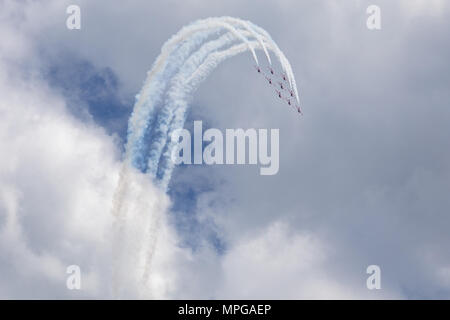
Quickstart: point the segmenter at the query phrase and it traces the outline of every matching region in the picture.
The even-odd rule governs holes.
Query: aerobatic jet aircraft
[[[279,84],[281,89],[284,89],[284,86],[282,82],[278,82],[278,84]]]

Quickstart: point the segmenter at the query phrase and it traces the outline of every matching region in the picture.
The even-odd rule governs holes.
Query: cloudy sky
[[[272,1],[132,0],[120,5],[105,1],[0,1],[0,271],[0,298],[109,298],[114,297],[114,265],[119,266],[119,298],[310,298],[377,299],[450,298],[450,61],[450,6],[445,0],[309,1]],[[190,129],[194,120],[202,120],[206,128],[278,128],[280,132],[280,169],[276,176],[260,176],[257,166],[182,166],[175,169],[167,195],[135,172],[127,201],[131,211],[121,253],[115,247],[115,229],[111,209],[120,171],[128,121],[137,94],[163,43],[184,25],[200,18],[226,15],[248,19],[268,31],[290,61],[297,80],[305,115],[301,118],[282,104],[253,68],[251,54],[243,54],[221,64],[195,94],[185,127]],[[143,271],[136,255],[148,254],[148,241],[156,227],[159,234],[145,284],[136,275]],[[66,8],[73,3],[81,7],[81,30],[68,30]],[[381,30],[368,30],[366,8],[373,3],[381,8]],[[378,265],[381,269],[381,290],[367,290],[367,266]],[[81,290],[67,290],[67,266],[78,265],[81,270]]]

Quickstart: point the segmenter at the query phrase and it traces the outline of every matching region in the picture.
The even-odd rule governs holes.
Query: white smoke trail
[[[170,159],[173,144],[168,138],[175,129],[183,127],[189,100],[201,82],[224,60],[243,52],[249,51],[258,66],[258,60],[255,49],[263,50],[269,63],[272,63],[268,50],[272,51],[279,61],[298,100],[296,84],[292,69],[287,59],[266,31],[250,22],[230,17],[202,19],[184,27],[164,44],[159,55],[148,74],[145,82],[137,98],[129,123],[127,142],[125,149],[125,157],[114,198],[112,212],[115,218],[116,240],[114,244],[115,264],[120,265],[122,245],[124,231],[128,220],[134,218],[127,216],[130,204],[126,201],[128,190],[136,177],[129,172],[135,167],[157,182],[163,190],[167,189],[174,166]],[[146,284],[157,235],[157,224],[151,223],[149,242],[142,283]],[[120,268],[115,268],[117,272],[113,272],[114,287],[118,292]],[[150,148],[147,155],[145,137],[150,128],[152,134]],[[217,34],[224,29],[227,33],[216,39],[210,39],[212,35]],[[149,211],[144,214],[154,214]],[[136,245],[135,250],[141,250]],[[143,210],[144,206],[137,206]]]
[[[167,83],[167,79],[170,79],[186,58],[190,55],[192,50],[199,45],[218,30],[211,29],[202,33],[198,33],[192,36],[190,41],[183,42],[174,46],[173,51],[164,61],[155,62],[140,93],[138,94],[138,98],[129,121],[128,135],[126,149],[125,160],[131,162],[128,164],[136,164],[137,158],[143,155],[144,143],[143,139],[153,113],[157,105],[161,104]]]
[[[160,103],[162,99],[162,94],[167,82],[163,80],[169,78],[164,69],[167,65],[167,61],[170,57],[171,53],[179,42],[184,41],[190,37],[196,32],[202,34],[209,28],[221,27],[229,31],[239,39],[245,42],[257,63],[256,53],[253,48],[254,44],[250,45],[243,32],[234,28],[231,24],[243,27],[253,36],[257,39],[270,63],[271,61],[264,41],[268,41],[270,46],[272,46],[283,68],[286,72],[290,83],[295,83],[290,66],[287,60],[270,37],[266,37],[267,33],[264,30],[265,39],[255,31],[262,32],[262,29],[250,23],[235,18],[227,17],[222,18],[210,18],[198,21],[184,28],[174,36],[169,39],[163,47],[162,52],[156,61],[140,94],[130,121],[129,128],[129,133],[126,150],[127,155],[126,158],[131,158],[134,163],[141,161],[142,162],[144,143],[143,139],[145,131],[151,118],[150,114],[154,109],[156,104]],[[170,120],[170,114],[167,116],[161,114],[157,117],[161,119],[161,126],[156,126],[158,129],[155,136],[160,136],[159,141],[154,141],[155,146],[151,146],[150,150],[151,154],[149,158],[154,160],[147,162],[148,169],[147,172],[151,175],[156,176],[157,167],[162,148],[165,142],[165,138],[167,130],[167,121]],[[193,45],[197,45],[202,38],[201,36],[199,40],[189,39],[188,44]],[[185,60],[178,55],[172,55],[176,57],[174,64]],[[294,86],[294,91],[297,97],[297,91]],[[169,109],[165,108],[162,112],[166,112]],[[181,51],[189,52],[186,49]],[[157,70],[161,70],[158,74]]]
[[[187,98],[177,97],[178,92],[183,91],[183,87],[185,83],[185,78],[194,72],[211,51],[213,52],[224,46],[228,45],[236,40],[233,34],[228,33],[215,40],[212,40],[206,43],[196,52],[189,57],[180,69],[179,73],[172,78],[167,94],[167,100],[165,100],[164,110],[160,113],[164,116],[158,122],[159,130],[163,131],[165,139],[159,139],[159,143],[153,146],[155,152],[151,155],[160,154],[163,148],[167,143],[167,132],[173,127],[178,128],[183,126],[184,122],[184,115],[187,108]],[[164,190],[167,190],[169,171],[164,169],[162,179],[154,181]],[[164,164],[159,164],[165,160],[158,157],[160,156],[153,157],[149,156],[149,163],[148,167],[164,166]],[[158,224],[153,224],[151,230],[154,236],[151,239],[152,243],[150,244],[153,249],[156,245]],[[150,250],[147,256],[147,261],[145,270],[150,270],[153,254],[154,253]],[[145,272],[142,283],[146,283],[149,276],[149,272]],[[150,176],[150,179],[154,177],[153,173],[147,172]],[[244,43],[245,48],[248,49],[248,45]],[[244,35],[249,35],[245,31]],[[183,120],[179,121],[181,116]],[[172,165],[170,161],[167,164]],[[174,116],[174,111],[177,112]]]
[[[194,53],[186,60],[178,73],[171,79],[166,96],[165,104],[161,112],[166,117],[161,119],[160,125],[160,130],[163,130],[163,138],[159,140],[157,145],[155,145],[154,152],[148,159],[148,167],[158,167],[163,149],[166,146],[168,138],[168,132],[173,126],[174,111],[178,109],[177,103],[182,103],[183,105],[186,99],[177,99],[176,95],[177,95],[184,85],[186,74],[192,74],[198,66],[205,58],[209,53],[214,51],[235,41],[235,37],[231,34],[227,33],[219,38],[208,42],[201,46],[199,50]],[[149,171],[148,174],[152,174]]]
[[[280,62],[284,72],[285,70],[291,88],[294,92],[298,103],[300,102],[298,94],[297,86],[294,74],[292,70],[292,68],[288,60],[275,42],[267,32],[267,31],[260,27],[250,22],[249,23],[253,29],[262,34],[267,41],[271,44],[274,51],[276,51],[277,56],[280,61]]]
[[[130,119],[129,124],[129,131],[137,133],[131,135],[134,136],[142,134],[142,130],[145,130],[142,125],[142,121],[146,121],[148,113],[140,114],[140,112],[145,103],[145,102],[152,101],[150,95],[153,89],[158,89],[158,87],[154,80],[167,65],[167,61],[175,46],[183,41],[195,33],[204,34],[198,32],[206,30],[215,30],[220,28],[224,28],[233,33],[238,38],[247,43],[248,43],[247,39],[240,34],[233,26],[228,23],[224,22],[219,18],[207,18],[209,19],[200,20],[182,28],[179,32],[170,38],[163,46],[161,50],[161,53],[156,60],[152,68],[149,72],[138,100],[134,108],[133,114]],[[249,46],[255,61],[258,65],[258,60],[255,52],[253,48]],[[196,41],[191,41],[191,45],[197,45]],[[165,83],[163,78],[161,83]]]
[[[246,51],[248,44],[242,44],[237,52],[235,48],[229,51],[225,51],[219,56],[216,51],[224,46],[232,44],[234,38],[227,34],[218,39],[210,41],[201,47],[197,52],[193,53],[181,68],[179,73],[171,80],[171,86],[168,92],[168,101],[165,101],[164,109],[163,113],[166,117],[162,121],[163,125],[161,127],[164,131],[164,138],[160,139],[158,146],[154,149],[156,157],[149,157],[149,167],[159,166],[163,178],[156,180],[164,189],[167,188],[171,170],[164,172],[164,165],[170,158],[170,153],[172,145],[167,145],[167,139],[170,135],[172,131],[183,125],[184,121],[184,116],[187,106],[189,92],[194,92],[198,84],[196,82],[200,83],[220,62],[236,54]],[[265,43],[266,40],[256,36],[261,39],[256,43],[252,43],[252,47],[258,49],[262,49],[267,53],[267,47],[277,55],[281,65],[285,64],[286,59],[273,42]],[[249,32],[245,31],[240,31],[246,36],[251,36],[256,35],[254,31]],[[165,146],[169,146],[164,155],[160,158],[161,151]],[[200,65],[202,60],[210,53],[206,63]],[[174,121],[174,112],[178,112],[178,116]],[[204,76],[200,75],[204,72],[204,69],[208,69]],[[290,70],[288,63],[285,70]],[[183,95],[179,92],[187,91]],[[191,79],[195,79],[192,83]]]
[[[170,79],[179,66],[190,54],[195,47],[217,31],[213,29],[192,35],[188,41],[173,46],[174,53],[168,56],[166,61],[155,63],[152,71],[158,68],[159,72],[149,72],[153,75],[149,77],[140,93],[132,115],[130,119],[128,139],[124,163],[120,172],[119,180],[113,200],[112,211],[114,218],[114,223],[115,237],[113,240],[113,296],[117,297],[120,290],[120,273],[124,271],[120,266],[120,260],[124,260],[124,245],[125,231],[127,227],[126,215],[129,211],[129,201],[125,201],[130,184],[130,168],[137,165],[138,161],[142,156],[144,134],[155,110],[156,105],[162,102],[162,98],[166,88],[166,83],[165,79]],[[154,246],[156,242],[156,237],[153,231],[157,224],[156,222],[150,225],[151,240],[150,247]],[[148,260],[151,260],[152,252],[148,252]],[[152,167],[149,167],[149,172],[152,172]],[[144,273],[144,278],[147,278],[147,273]]]
[[[164,127],[167,133],[166,138],[170,137],[171,133],[175,130],[184,126],[186,112],[191,95],[203,80],[223,61],[233,56],[248,50],[248,43],[240,44],[222,51],[216,51],[220,48],[230,44],[234,39],[228,33],[216,40],[213,40],[205,44],[196,52],[190,56],[180,69],[179,73],[173,77],[167,94],[168,98],[165,102],[165,106],[166,112],[164,113],[166,117]],[[170,158],[174,143],[170,141],[167,143],[165,151],[161,158],[149,158],[149,162],[158,163],[163,176],[156,181],[165,191],[168,186],[174,165]],[[252,47],[264,49],[266,46],[278,56],[277,48],[270,44],[261,44],[258,40],[258,43],[252,43]],[[242,31],[247,36],[252,34]],[[161,142],[159,150],[164,146]],[[283,62],[282,57],[279,62]],[[152,262],[148,261],[149,265]]]
[[[247,50],[248,44],[240,45],[222,52],[216,51],[222,47],[231,43],[233,38],[228,35],[224,35],[220,39],[211,41],[204,45],[198,51],[191,55],[184,65],[180,68],[180,72],[171,80],[172,85],[168,91],[169,100],[164,105],[166,118],[163,126],[166,133],[166,140],[159,142],[158,154],[165,145],[166,149],[161,158],[148,158],[153,165],[159,165],[162,177],[156,181],[165,189],[167,188],[173,167],[173,165],[170,160],[170,154],[173,147],[173,143],[166,144],[167,139],[175,129],[183,126],[186,111],[190,93],[194,92],[200,82],[204,80],[209,73],[222,61],[232,56]],[[268,48],[275,53],[279,60],[281,65],[285,65],[288,71],[290,67],[284,56],[273,41],[267,43],[260,36],[256,36],[253,30],[251,32],[241,31],[246,36],[254,36],[259,39],[258,43],[252,43],[252,47],[258,49],[262,48],[266,53]],[[204,63],[200,64],[207,54],[210,54]],[[168,123],[172,125],[168,129]],[[265,56],[269,57],[268,52]]]
[[[289,63],[277,46],[264,30],[248,22],[229,17],[223,17],[221,18],[209,18],[204,20],[200,20],[182,28],[178,33],[170,38],[164,45],[161,52],[148,76],[146,81],[142,89],[129,122],[129,132],[126,151],[128,156],[133,156],[141,155],[140,151],[143,143],[142,138],[147,127],[144,123],[148,124],[149,114],[160,100],[167,76],[163,72],[169,58],[177,44],[187,39],[195,33],[205,34],[202,31],[223,28],[229,31],[239,39],[246,43],[253,56],[254,60],[258,65],[258,60],[253,45],[250,45],[243,33],[234,28],[232,24],[243,27],[255,37],[264,51],[270,64],[272,62],[268,53],[262,36],[256,32],[263,32],[266,41],[272,45],[283,69],[287,74],[291,88],[295,81]],[[193,41],[190,38],[189,44],[194,45],[198,45],[198,41]],[[297,88],[294,86],[293,88],[298,100]],[[185,60],[177,58],[174,63]],[[153,174],[155,168],[151,168]],[[135,150],[128,150],[133,148]],[[166,76],[165,78],[160,76]]]
[[[270,56],[264,43],[264,41],[260,34],[256,33],[250,21],[244,21],[236,18],[228,17],[222,17],[223,20],[231,24],[234,24],[239,25],[243,27],[258,41],[262,48],[264,52],[269,63],[270,64],[272,64]]]
[[[270,57],[260,36],[246,23],[237,19],[231,18],[219,19],[224,20],[234,23],[239,22],[238,24],[246,28],[249,32],[240,32],[228,23],[221,21],[211,21],[211,19],[207,19],[207,28],[212,28],[216,26],[221,26],[230,32],[236,38],[243,41],[251,52],[257,65],[259,63],[254,49],[245,36],[249,34],[258,38],[261,46],[265,52],[269,62],[271,62]],[[155,142],[155,146],[151,148],[151,155],[148,157],[155,160],[148,163],[148,172],[151,176],[156,174],[156,168],[162,148],[166,142],[164,138],[167,131],[167,119],[170,119],[170,115],[166,116],[160,113],[159,118],[161,118],[160,124],[158,128],[160,132],[156,133],[161,136],[160,140]],[[168,49],[165,47],[173,47],[173,37],[178,41],[186,40],[187,35],[192,34],[196,29],[197,33],[205,28],[205,20],[201,20],[180,31],[180,35],[172,37],[163,47],[166,49],[162,50],[166,56]],[[142,119],[149,119],[148,113],[152,106],[148,108],[142,108],[143,103],[138,102],[135,108],[139,110],[144,110],[144,114],[140,114],[135,118]],[[141,130],[132,130],[129,132],[135,132],[134,136],[143,137],[143,130],[147,129],[141,124],[140,126]],[[132,139],[128,139],[133,143],[142,149],[142,140],[134,141]],[[141,92],[147,92],[152,87],[145,85]],[[185,61],[182,58],[177,55],[177,61]],[[133,115],[129,123],[135,122]],[[190,40],[188,43],[193,44],[198,42]],[[165,112],[170,109],[166,108],[161,112]],[[157,65],[161,65],[164,63],[160,61]],[[150,73],[149,77],[153,76],[153,73]],[[130,154],[136,154],[135,150]],[[151,83],[149,80],[145,83]]]
[[[171,99],[166,105],[174,108],[173,112],[174,116],[171,120],[172,124],[167,136],[170,137],[173,131],[184,126],[184,123],[189,100],[192,94],[198,87],[219,64],[225,60],[248,50],[245,44],[238,44],[223,51],[215,51],[209,54],[202,64],[197,65],[192,74],[188,73],[193,69],[189,68],[175,76],[176,82],[169,90]],[[170,140],[160,161],[162,176],[159,181],[160,185],[166,190],[170,181],[171,175],[174,168],[174,164],[171,160],[171,155],[175,142]],[[251,44],[258,48],[258,43],[254,42]],[[269,50],[276,50],[269,45]],[[182,68],[186,66],[184,64]]]
[[[126,201],[127,193],[132,182],[132,175],[133,167],[137,167],[138,160],[142,157],[145,132],[155,110],[156,105],[162,102],[162,97],[166,89],[166,79],[170,79],[177,69],[190,54],[193,49],[217,30],[208,30],[203,33],[196,34],[191,37],[191,41],[183,43],[177,47],[175,45],[176,54],[167,57],[165,61],[154,64],[152,71],[158,68],[159,72],[150,72],[151,76],[148,77],[140,93],[131,117],[130,118],[128,139],[126,147],[124,162],[120,172],[118,184],[113,198],[112,209],[112,214],[114,218],[114,223],[113,227],[115,236],[113,240],[113,296],[117,297],[120,290],[121,273],[125,272],[120,266],[124,257],[124,242],[126,226],[126,214],[130,211],[129,206],[130,202]]]

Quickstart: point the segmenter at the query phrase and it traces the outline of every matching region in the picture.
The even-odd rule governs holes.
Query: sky
[[[225,298],[252,299],[450,299],[450,147],[450,79],[449,4],[442,0],[255,1],[131,0],[121,6],[107,1],[0,1],[0,224],[0,298],[98,299],[115,297],[113,275],[118,268],[119,298],[162,299]],[[200,18],[226,15],[247,19],[267,30],[290,61],[297,81],[304,114],[302,118],[282,104],[264,80],[255,72],[249,52],[227,60],[216,69],[193,96],[185,127],[191,129],[195,120],[202,120],[204,128],[278,128],[280,132],[280,170],[275,176],[260,176],[258,166],[183,165],[176,168],[166,194],[138,172],[134,172],[127,200],[129,211],[127,228],[118,250],[111,208],[122,164],[128,121],[136,96],[164,42],[184,25]],[[73,3],[81,7],[81,30],[68,30],[66,8]],[[366,8],[373,3],[381,8],[381,30],[368,30]],[[81,270],[81,290],[69,290],[66,285],[68,265],[78,265]],[[367,290],[368,265],[379,265],[381,272],[381,290]],[[159,233],[145,284],[139,277],[156,229]]]

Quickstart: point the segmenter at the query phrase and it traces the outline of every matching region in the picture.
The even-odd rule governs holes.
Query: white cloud
[[[350,294],[346,293],[353,284],[343,283],[338,279],[331,277],[327,270],[327,259],[330,249],[314,235],[306,233],[293,233],[285,223],[276,222],[251,237],[246,237],[240,240],[226,255],[223,260],[222,267],[225,274],[220,295],[225,298],[250,299],[299,299],[360,298],[364,295],[362,290],[356,290]]]
[[[34,277],[42,277],[48,280],[48,288],[65,287],[65,267],[71,264],[84,265],[85,246],[89,245],[93,248],[101,248],[98,253],[102,256],[105,246],[110,196],[117,174],[114,144],[100,130],[76,122],[65,113],[63,102],[45,93],[45,88],[41,88],[33,83],[11,85],[2,82],[0,109],[4,123],[0,131],[0,147],[2,152],[0,180],[2,201],[1,250],[3,265],[18,271],[19,283],[25,286],[26,279],[31,282]],[[5,282],[7,274],[3,272],[0,276]],[[10,281],[6,286],[12,286],[14,282]],[[30,294],[39,296],[38,291]]]
[[[135,247],[134,252],[113,252],[114,231],[111,213],[112,197],[117,184],[120,165],[120,156],[114,139],[92,123],[83,123],[68,112],[63,98],[53,93],[34,71],[27,75],[18,66],[28,50],[27,46],[10,38],[10,42],[1,42],[5,49],[0,59],[1,69],[7,71],[0,74],[0,113],[2,120],[0,131],[0,149],[2,153],[0,160],[0,297],[5,298],[16,298],[111,297],[111,271],[113,267],[113,254],[118,254],[120,260],[124,254],[138,259],[147,254],[148,249],[145,245],[151,224],[145,217],[154,217],[152,211],[164,215],[168,205],[167,197],[152,186],[147,177],[136,175],[127,201],[131,201],[129,223],[126,228],[133,231],[125,235],[128,244]],[[163,230],[161,238],[166,249],[155,254],[152,277],[161,279],[151,291],[151,296],[164,297],[171,280],[170,271],[166,261],[171,259],[171,252],[177,249],[162,216],[159,227]],[[79,292],[66,289],[66,267],[73,264],[80,265],[82,273],[82,288]],[[126,284],[127,274],[138,273],[140,265],[127,262],[127,271],[119,275],[119,280],[128,290],[128,297],[144,296],[145,292],[134,283]]]

